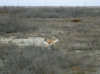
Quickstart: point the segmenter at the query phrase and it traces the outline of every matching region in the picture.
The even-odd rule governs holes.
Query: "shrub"
[[[71,21],[73,22],[81,22],[82,20],[78,18],[76,18]]]

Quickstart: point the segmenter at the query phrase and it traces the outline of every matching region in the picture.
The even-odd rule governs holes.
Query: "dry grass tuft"
[[[74,74],[84,74],[85,70],[84,72],[84,69],[78,66],[74,66],[70,68]]]
[[[60,22],[68,22],[68,19],[66,18],[62,19],[61,18]]]

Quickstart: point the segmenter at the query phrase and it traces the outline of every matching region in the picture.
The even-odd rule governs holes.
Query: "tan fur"
[[[55,41],[57,40],[50,40],[46,42],[49,44],[50,44],[54,42]]]
[[[58,40],[48,40],[50,41],[46,41],[46,46],[54,44],[55,47],[55,42]]]

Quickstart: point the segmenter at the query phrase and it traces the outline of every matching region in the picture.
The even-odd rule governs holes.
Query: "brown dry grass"
[[[85,73],[84,69],[78,66],[74,66],[69,68],[72,70],[73,74],[85,74],[84,71]]]
[[[58,22],[68,22],[68,19],[66,18],[62,19]]]
[[[75,32],[71,33],[72,34],[68,35],[68,39],[69,38],[75,37],[80,35],[77,33],[73,33]]]

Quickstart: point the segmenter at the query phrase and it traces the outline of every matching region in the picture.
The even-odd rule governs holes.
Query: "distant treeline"
[[[12,14],[13,15],[14,14],[22,18],[32,18],[30,17],[37,18],[59,18],[74,17],[84,17],[88,16],[89,17],[93,17],[100,16],[100,7],[9,7],[3,6],[5,7],[0,7],[0,15],[3,14]]]

